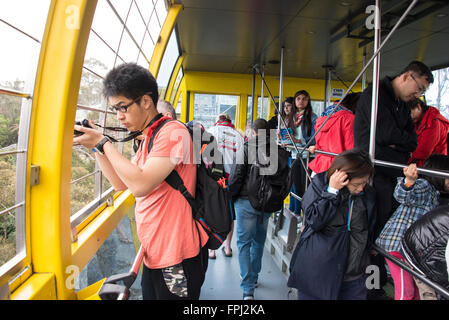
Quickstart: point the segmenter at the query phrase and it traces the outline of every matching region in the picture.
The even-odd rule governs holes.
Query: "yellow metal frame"
[[[160,35],[154,49],[152,57],[150,63],[149,70],[153,75],[156,79],[158,74],[164,53],[173,30],[178,16],[183,7],[182,5],[177,4],[173,4],[169,9],[165,20],[161,30]]]
[[[165,94],[165,100],[169,101],[173,106],[176,103],[170,99],[171,96],[173,92],[174,86],[183,62],[185,58],[185,53],[182,54],[182,55],[178,57],[177,61],[172,73],[169,83],[168,87]],[[179,89],[180,85],[178,88],[178,92],[180,90]],[[177,95],[176,93],[175,97],[175,99]],[[177,102],[176,98],[175,100]]]
[[[133,195],[127,191],[115,195],[114,207],[98,207],[93,214],[77,228],[77,241],[72,244],[70,225],[70,184],[73,129],[82,70],[90,29],[98,0],[52,0],[42,44],[35,87],[30,131],[28,168],[27,173],[29,178],[31,164],[40,166],[40,184],[31,188],[27,178],[27,206],[26,210],[28,254],[26,264],[32,267],[15,280],[10,287],[11,299],[78,299],[89,298],[89,294],[97,289],[92,287],[77,295],[72,287],[66,284],[73,275],[67,268],[73,266],[82,270],[124,216],[132,210],[135,203]],[[171,33],[182,6],[173,4],[167,15],[150,64],[150,70],[156,77]],[[74,11],[77,16],[73,17]]]
[[[31,243],[31,256],[33,275],[11,296],[16,298],[33,297],[22,293],[28,288],[33,288],[35,297],[40,297],[39,292],[55,292],[54,298],[63,299],[75,299],[74,291],[65,286],[66,274],[65,269],[71,260],[70,217],[70,180],[73,128],[84,57],[97,0],[52,0],[43,39],[36,80],[30,130],[28,168],[33,164],[40,166],[40,183],[32,187],[30,194],[30,214],[28,219]],[[68,8],[78,8],[78,24],[68,24],[69,14]],[[47,280],[42,281],[42,274],[48,275]],[[51,291],[48,287],[55,286]],[[44,294],[49,298],[54,296]]]

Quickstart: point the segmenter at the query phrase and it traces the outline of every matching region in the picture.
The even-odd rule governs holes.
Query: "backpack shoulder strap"
[[[173,188],[181,193],[186,199],[192,208],[195,209],[195,200],[186,187],[182,179],[176,170],[174,170],[166,177],[165,181]],[[173,121],[174,121],[172,118],[161,123],[153,132],[148,144],[148,153],[150,152],[154,142],[154,139],[159,130],[167,123]]]
[[[153,145],[156,134],[160,131],[165,124],[169,122],[174,121],[173,119],[167,119],[159,124],[158,127],[156,127],[151,136],[148,145],[148,152],[149,154],[151,150]]]

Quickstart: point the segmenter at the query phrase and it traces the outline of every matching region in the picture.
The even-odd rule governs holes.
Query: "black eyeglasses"
[[[140,96],[133,100],[129,103],[125,105],[121,105],[109,106],[108,109],[109,110],[112,112],[117,112],[126,113],[129,107],[138,101],[145,95],[151,95],[152,93],[153,92],[148,92],[141,96]]]
[[[422,89],[422,88],[415,78],[412,73],[410,75],[417,85],[419,91],[417,91],[418,94],[423,95],[426,91],[427,89],[426,88]]]

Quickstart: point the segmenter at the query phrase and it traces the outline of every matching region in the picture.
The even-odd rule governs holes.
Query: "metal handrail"
[[[433,170],[420,167],[417,167],[418,174],[419,174],[441,178],[445,178],[449,179],[449,174],[447,171],[439,170]],[[374,159],[373,161],[375,165],[386,167],[394,168],[398,169],[402,169],[408,166],[409,165],[400,164],[386,161],[382,160],[378,160]],[[327,155],[332,156],[336,156],[339,154],[326,151],[316,150],[315,150],[315,153]]]
[[[431,287],[443,295],[448,299],[449,299],[449,291],[444,288],[438,284],[435,283],[429,279],[425,277],[425,275],[411,267],[406,264],[400,260],[390,254],[375,244],[373,244],[372,247],[375,251],[381,254],[385,258],[389,260],[400,267],[401,268]]]
[[[32,98],[31,94],[26,94],[28,93],[21,92],[17,90],[9,89],[2,87],[0,87],[0,94],[8,95],[23,98],[28,99],[32,99]]]
[[[3,156],[15,154],[19,154],[24,153],[28,150],[14,150],[10,151],[0,152],[0,157]]]
[[[2,216],[2,215],[11,211],[20,207],[23,207],[25,204],[25,202],[21,202],[21,203],[15,205],[2,211],[0,211],[0,216]]]

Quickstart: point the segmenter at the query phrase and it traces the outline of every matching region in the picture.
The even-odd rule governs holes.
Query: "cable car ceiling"
[[[337,0],[273,0],[176,0],[175,3],[183,4],[184,8],[177,22],[177,30],[181,50],[187,54],[183,64],[185,71],[201,71],[235,73],[251,73],[253,64],[265,64],[265,74],[279,76],[281,48],[284,45],[284,76],[324,79],[325,70],[322,65],[333,65],[338,76],[345,81],[352,81],[363,68],[363,53],[366,49],[367,61],[373,53],[373,30],[366,29],[366,21],[374,11],[366,13],[366,8],[375,1]],[[421,60],[433,69],[449,66],[449,57],[447,53],[449,38],[449,1],[419,1],[381,52],[381,76],[397,74],[410,61],[416,59]],[[412,1],[397,0],[393,1],[383,0],[381,6],[382,36],[386,35]],[[371,78],[371,68],[368,68],[367,77]]]

